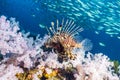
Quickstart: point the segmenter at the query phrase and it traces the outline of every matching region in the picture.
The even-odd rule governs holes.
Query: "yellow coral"
[[[46,73],[44,73],[44,76],[47,78],[49,78],[57,76],[58,71],[57,70],[53,70],[50,74]]]

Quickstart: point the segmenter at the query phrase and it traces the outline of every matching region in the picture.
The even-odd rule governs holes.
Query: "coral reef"
[[[59,62],[58,57],[60,56],[54,52],[56,51],[50,50],[52,51],[46,51],[43,48],[44,43],[51,38],[47,35],[46,35],[42,38],[39,37],[39,35],[34,39],[31,37],[29,37],[29,33],[24,33],[20,32],[19,25],[19,23],[14,20],[16,19],[12,18],[9,20],[7,20],[5,16],[1,16],[0,19],[0,52],[3,56],[3,58],[0,62],[0,80],[120,80],[119,73],[120,73],[120,69],[118,65],[117,64],[118,69],[115,71],[114,68],[115,67],[113,62],[111,62],[109,58],[101,53],[100,53],[93,55],[93,54],[89,52],[86,55],[84,49],[76,48],[72,50],[72,54],[76,55],[76,57],[73,61],[73,59],[68,59],[67,61]],[[116,73],[115,73],[116,71],[118,72]]]

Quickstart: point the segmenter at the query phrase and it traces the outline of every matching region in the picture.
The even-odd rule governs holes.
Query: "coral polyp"
[[[80,48],[82,47],[81,43],[77,43],[77,41],[75,41],[74,36],[83,30],[84,29],[79,26],[77,28],[75,23],[74,25],[74,21],[70,20],[68,20],[65,22],[64,23],[64,19],[63,19],[61,24],[60,25],[57,19],[57,23],[56,28],[58,29],[55,29],[54,22],[51,22],[51,27],[49,29],[46,27],[48,31],[48,33],[50,37],[46,43],[45,44],[46,47],[49,48],[53,48],[58,55],[59,55],[58,58],[63,59],[63,58],[67,60],[68,59],[73,59],[76,57],[71,53],[74,48]]]

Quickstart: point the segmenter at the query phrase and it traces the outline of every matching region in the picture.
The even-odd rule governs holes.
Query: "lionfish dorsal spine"
[[[53,34],[53,36],[56,32],[54,26],[54,22],[51,22],[51,26],[50,29]]]
[[[69,19],[65,27],[64,25],[65,28],[64,31],[66,34],[67,32],[66,33],[68,26],[69,28]]]
[[[77,27],[76,27],[68,34],[72,36],[73,35],[75,35],[75,31],[76,33],[79,26]],[[75,24],[75,26],[76,26],[76,25]]]
[[[63,17],[61,25],[59,27],[59,34],[62,33],[64,23],[64,19]]]
[[[77,25],[73,23],[73,26],[72,24],[67,32],[70,36],[71,34],[71,33],[75,28],[76,26]]]
[[[75,26],[74,21],[72,21],[72,22],[67,30],[68,35],[69,34]]]
[[[56,33],[59,33],[59,28],[58,30],[59,22],[57,19],[57,28]]]
[[[51,34],[48,28],[47,27],[46,25],[45,27],[47,31],[49,36],[51,36]]]
[[[82,31],[84,31],[82,30],[84,29],[79,26],[69,34],[72,36],[73,36]]]
[[[62,32],[66,33],[64,32],[68,23],[68,19],[65,24],[65,26],[63,23],[62,27],[63,26]]]
[[[60,34],[62,29],[62,25],[60,25],[59,28],[59,34]]]
[[[49,29],[51,32],[51,34],[54,34],[54,32],[51,26]]]
[[[68,25],[66,25],[66,29],[63,31],[67,33],[69,28],[70,28],[70,26],[72,21],[71,19],[68,23]]]
[[[48,33],[51,37],[53,33],[54,36],[55,34],[60,35],[62,33],[64,33],[70,36],[73,36],[77,34],[82,31],[83,31],[83,28],[79,27],[81,26],[76,26],[76,24],[74,24],[74,21],[70,20],[67,19],[65,23],[63,18],[62,21],[62,22],[60,25],[58,20],[57,19],[56,24],[56,30],[55,27],[54,22],[51,22],[51,27],[49,29],[47,28]]]

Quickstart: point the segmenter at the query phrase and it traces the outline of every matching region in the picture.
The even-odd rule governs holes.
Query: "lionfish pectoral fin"
[[[93,45],[94,44],[90,41],[92,40],[86,39],[85,39],[81,42],[82,48],[82,49],[86,51],[90,51],[92,49]]]

